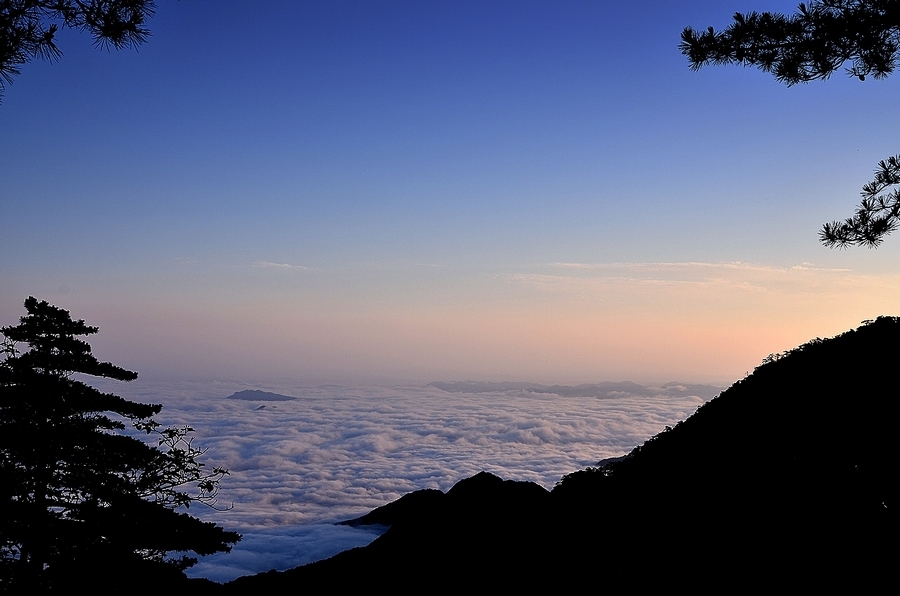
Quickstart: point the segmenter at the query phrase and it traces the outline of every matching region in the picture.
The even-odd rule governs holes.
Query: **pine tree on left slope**
[[[81,336],[97,333],[97,328],[71,318],[67,311],[31,297],[24,302],[27,313],[16,326],[2,327],[4,360],[0,361],[0,548],[0,590],[35,591],[86,584],[109,592],[121,587],[133,592],[142,577],[164,584],[184,579],[183,570],[198,560],[187,553],[202,555],[229,551],[241,536],[177,510],[198,502],[214,505],[224,468],[207,469],[197,458],[205,452],[193,446],[189,427],[161,428],[153,419],[162,406],[136,403],[98,390],[73,377],[77,374],[131,381],[138,374],[97,359]],[[156,439],[152,445],[123,433],[126,421]],[[28,350],[19,352],[19,343],[27,344]]]

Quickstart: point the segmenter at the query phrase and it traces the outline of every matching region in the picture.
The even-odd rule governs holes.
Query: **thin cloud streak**
[[[614,272],[619,271],[678,274],[687,275],[699,275],[717,271],[734,273],[740,272],[746,275],[775,274],[782,274],[792,271],[814,271],[826,273],[852,273],[852,269],[844,268],[837,268],[817,266],[806,262],[786,267],[780,267],[756,263],[736,261],[732,262],[705,262],[690,261],[686,262],[639,262],[593,263],[555,262],[547,266],[552,269],[558,269],[580,271]]]
[[[261,260],[253,261],[253,267],[269,269],[292,270],[308,270],[309,268],[305,266],[273,262]]]
[[[545,289],[560,288],[564,291],[611,285],[631,285],[636,288],[646,285],[657,286],[690,286],[751,291],[772,291],[796,293],[844,290],[849,288],[900,287],[900,274],[859,274],[850,269],[823,267],[808,263],[782,267],[743,262],[664,262],[642,263],[567,263],[557,262],[543,267],[544,271],[522,272],[501,274],[502,278],[510,281],[529,284]]]

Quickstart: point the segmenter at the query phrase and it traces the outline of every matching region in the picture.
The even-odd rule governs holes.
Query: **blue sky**
[[[14,323],[28,294],[50,301],[102,328],[94,343],[98,355],[153,377],[323,380],[525,379],[537,382],[735,380],[767,354],[856,326],[862,319],[900,310],[900,238],[891,237],[877,250],[830,251],[816,240],[821,223],[850,215],[878,160],[898,152],[897,78],[863,83],[840,74],[827,81],[787,88],[757,70],[731,66],[690,71],[677,48],[682,27],[726,26],[733,11],[795,9],[794,2],[306,2],[181,1],[159,1],[150,41],[135,51],[98,51],[82,33],[61,33],[62,60],[26,64],[0,103],[0,322]]]

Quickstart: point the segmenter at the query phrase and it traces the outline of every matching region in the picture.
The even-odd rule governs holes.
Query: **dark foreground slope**
[[[698,410],[692,417],[634,450],[625,460],[601,470],[585,470],[568,476],[555,488],[553,497],[569,511],[626,511],[638,531],[629,535],[627,523],[615,525],[625,546],[665,566],[696,570],[699,566],[731,571],[733,576],[790,576],[801,582],[850,581],[887,573],[896,562],[898,453],[897,427],[900,389],[900,319],[884,318],[829,340],[814,340],[765,364]],[[625,569],[633,565],[630,557],[614,556],[609,558]]]
[[[242,578],[225,587],[232,592],[287,591],[315,587],[389,587],[394,591],[412,591],[418,588],[536,588],[580,587],[586,578],[595,589],[690,584],[730,590],[745,584],[801,587],[870,584],[880,580],[892,583],[897,558],[898,402],[900,398],[900,320],[885,317],[830,340],[815,340],[764,364],[704,406],[691,418],[649,440],[622,461],[568,475],[549,493],[534,484],[506,482],[484,473],[459,483],[445,495],[435,491],[407,497],[371,514],[368,521],[392,526],[368,547],[345,552],[328,560],[287,571]]]

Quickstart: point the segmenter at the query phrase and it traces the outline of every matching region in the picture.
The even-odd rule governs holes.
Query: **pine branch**
[[[792,15],[766,12],[735,13],[732,24],[718,32],[712,27],[702,31],[687,27],[682,31],[680,49],[689,60],[692,69],[697,70],[706,65],[738,64],[757,67],[774,75],[776,79],[789,85],[828,78],[845,63],[850,62],[847,73],[862,80],[869,76],[880,79],[892,73],[900,56],[900,4],[894,0],[816,0],[798,6],[798,12]]]
[[[843,221],[835,221],[824,225],[820,235],[821,242],[828,247],[846,248],[852,245],[874,247],[880,245],[886,235],[897,229],[900,224],[900,188],[886,194],[880,194],[891,187],[900,184],[900,154],[879,162],[873,181],[863,186],[861,194],[863,198],[854,216]]]
[[[20,67],[36,58],[54,61],[61,57],[62,53],[55,43],[55,36],[61,26],[89,33],[94,39],[94,46],[119,49],[138,46],[148,40],[150,33],[145,24],[155,13],[155,3],[151,0],[0,0],[0,97],[6,85],[12,83],[14,76],[20,74]]]

